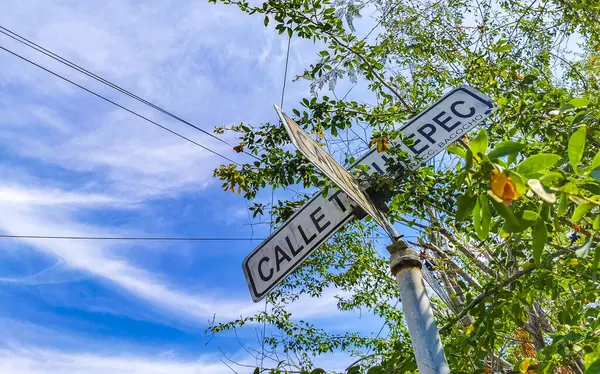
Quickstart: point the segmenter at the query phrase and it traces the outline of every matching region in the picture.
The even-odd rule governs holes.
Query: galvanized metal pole
[[[390,264],[392,274],[396,277],[407,325],[410,335],[414,353],[420,374],[449,374],[450,370],[443,349],[437,326],[435,322],[431,306],[423,281],[421,270],[422,265],[419,257],[415,251],[409,248],[406,242],[400,238],[387,248],[391,255]]]

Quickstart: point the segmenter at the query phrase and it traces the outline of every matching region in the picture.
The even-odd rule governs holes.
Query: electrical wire
[[[77,83],[34,62],[0,45],[0,49],[33,65],[65,81],[93,95],[130,113],[146,121],[187,141],[212,153],[224,159],[237,165],[241,165],[239,163],[207,147],[156,122],[136,112],[101,95]]]
[[[217,140],[231,147],[235,147],[232,144],[197,126],[184,119],[161,107],[141,97],[94,73],[59,55],[20,35],[11,30],[0,25],[0,33],[5,35],[20,43],[29,47],[65,65],[114,89],[162,113]],[[260,159],[252,154],[244,151],[244,153],[256,159]]]
[[[233,237],[229,238],[225,237],[221,238],[217,237],[130,237],[108,236],[80,236],[36,235],[18,235],[0,234],[0,239],[4,238],[27,239],[46,239],[69,240],[106,240],[129,241],[246,241],[265,240],[268,238],[256,238],[252,237],[248,238],[239,237],[237,238]],[[387,236],[379,236],[374,237],[380,239],[389,238]],[[412,236],[404,236],[407,237],[414,237]]]
[[[107,240],[130,241],[241,241],[264,240],[267,238],[229,238],[207,237],[137,237],[93,236],[56,236],[34,235],[8,235],[0,234],[0,238],[34,239],[47,239],[70,240]]]

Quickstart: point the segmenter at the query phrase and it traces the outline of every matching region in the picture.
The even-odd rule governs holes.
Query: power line
[[[224,159],[237,165],[240,165],[237,162],[211,149],[164,126],[138,113],[103,96],[91,90],[68,79],[63,76],[48,69],[4,47],[0,46],[1,49],[55,76],[83,90],[132,114],[181,138],[216,155]]]
[[[0,234],[0,239],[30,239],[53,240],[104,240],[109,241],[113,240],[118,241],[246,241],[265,240],[268,238],[258,238],[230,237],[232,238],[224,237],[129,237],[107,236],[59,236],[37,235],[16,235]],[[378,238],[387,238],[387,236],[379,236]],[[407,237],[415,237],[413,236],[404,236]]]
[[[108,240],[131,241],[241,241],[264,240],[267,238],[234,238],[202,237],[119,237],[97,236],[56,236],[34,235],[4,235],[0,234],[0,238],[33,239],[46,239],[69,240]]]
[[[233,148],[232,144],[199,127],[163,108],[139,96],[96,74],[57,54],[16,33],[15,32],[0,25],[0,32],[16,41],[33,49],[61,63],[116,90],[164,114],[211,137]],[[244,151],[244,153],[257,159],[259,158],[254,155]]]

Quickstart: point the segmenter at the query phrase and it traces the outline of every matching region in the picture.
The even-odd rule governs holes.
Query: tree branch
[[[432,250],[439,256],[448,262],[455,271],[473,287],[479,291],[483,288],[471,277],[450,258],[445,252],[436,246],[432,244],[426,243],[422,243],[408,242],[411,244],[419,246],[423,248]]]
[[[537,269],[537,266],[533,265],[531,267],[517,271],[516,273],[489,289],[480,294],[476,297],[458,314],[448,322],[445,326],[440,329],[440,333],[444,333],[454,325],[459,320],[469,313],[469,311],[474,308],[490,296],[494,294],[521,277],[530,273]],[[546,261],[548,262],[553,259],[571,251],[570,249],[563,249],[565,250],[558,251],[549,255]]]

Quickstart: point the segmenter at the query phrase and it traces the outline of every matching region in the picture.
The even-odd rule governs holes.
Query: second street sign
[[[343,191],[330,190],[327,197],[323,197],[320,191],[310,199],[272,234],[244,259],[242,266],[252,298],[256,302],[260,301],[266,294],[281,282],[303,262],[307,257],[345,225],[354,219],[353,211],[355,204]],[[408,168],[414,169],[432,158],[488,117],[493,109],[493,103],[488,97],[469,87],[463,86],[450,91],[434,104],[402,127],[403,134],[416,140],[412,146],[400,145],[414,161],[409,163]],[[390,156],[371,149],[353,165],[369,165],[369,173],[377,172],[381,174],[385,173],[385,160]]]
[[[341,189],[383,228],[387,227],[387,219],[374,205],[364,191],[360,189],[358,181],[341,165],[313,139],[292,119],[275,106],[277,112],[293,143],[299,151]]]

